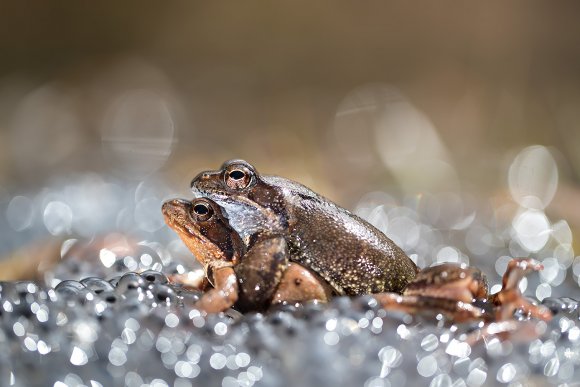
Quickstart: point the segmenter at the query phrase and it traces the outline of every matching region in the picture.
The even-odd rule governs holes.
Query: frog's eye
[[[208,204],[204,203],[198,203],[194,205],[192,209],[192,213],[195,219],[199,221],[205,221],[209,220],[212,216],[213,214],[213,210]]]
[[[251,184],[252,180],[252,172],[246,167],[242,165],[233,165],[225,171],[224,178],[226,185],[231,189],[240,190],[246,188]]]

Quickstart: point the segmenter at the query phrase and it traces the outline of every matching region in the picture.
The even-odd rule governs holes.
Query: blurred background
[[[370,220],[405,248],[422,267],[436,261],[469,262],[469,256],[488,260],[502,273],[508,256],[535,255],[549,268],[536,295],[542,299],[567,278],[577,284],[580,267],[574,253],[574,235],[580,227],[580,28],[577,3],[517,2],[480,3],[402,2],[290,2],[178,2],[164,3],[50,2],[28,3],[0,1],[0,203],[1,252],[8,252],[42,235],[79,235],[89,237],[105,229],[140,230],[151,238],[165,228],[158,207],[163,200],[176,195],[189,197],[189,182],[201,169],[217,169],[226,158],[245,158],[261,172],[282,175],[297,180]]]

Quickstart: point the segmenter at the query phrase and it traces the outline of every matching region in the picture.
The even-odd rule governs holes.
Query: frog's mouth
[[[224,260],[225,258],[222,251],[213,243],[208,239],[197,229],[195,224],[191,219],[189,214],[190,212],[191,203],[186,200],[180,199],[173,199],[162,204],[162,212],[166,223],[170,228],[174,230],[200,263],[204,265],[208,262],[214,260]]]
[[[187,201],[182,199],[175,199],[164,202],[162,206],[162,212],[166,224],[180,235],[196,238],[199,238],[198,233],[191,229],[192,225],[192,222],[189,217],[189,212],[191,204]]]

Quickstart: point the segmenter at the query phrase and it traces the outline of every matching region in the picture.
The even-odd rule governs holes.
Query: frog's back
[[[290,236],[289,236],[291,259],[310,268],[331,284],[338,294],[354,295],[384,292],[401,292],[417,273],[417,267],[401,248],[376,228],[364,220],[315,193],[303,186],[297,184],[299,195],[294,191],[291,196],[295,198],[289,218],[290,222]]]

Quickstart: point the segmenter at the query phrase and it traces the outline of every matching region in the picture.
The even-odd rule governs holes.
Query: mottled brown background
[[[574,194],[580,174],[580,41],[579,6],[574,2],[189,2],[30,2],[0,1],[0,187],[42,187],[49,176],[76,171],[116,171],[115,161],[107,160],[102,151],[102,125],[107,103],[121,89],[154,89],[172,101],[175,128],[172,153],[158,171],[177,187],[186,187],[193,174],[206,167],[217,167],[225,158],[242,157],[256,163],[261,171],[282,174],[303,181],[349,207],[364,193],[376,189],[399,193],[391,172],[383,167],[373,138],[366,138],[367,127],[352,127],[352,150],[348,142],[337,144],[334,124],[341,102],[355,90],[395,88],[433,124],[460,183],[460,189],[491,195],[505,188],[507,165],[520,148],[534,144],[549,146],[559,164],[561,192]],[[14,118],[27,94],[46,87],[64,97],[78,119],[74,129],[45,126],[24,136],[15,135]]]

